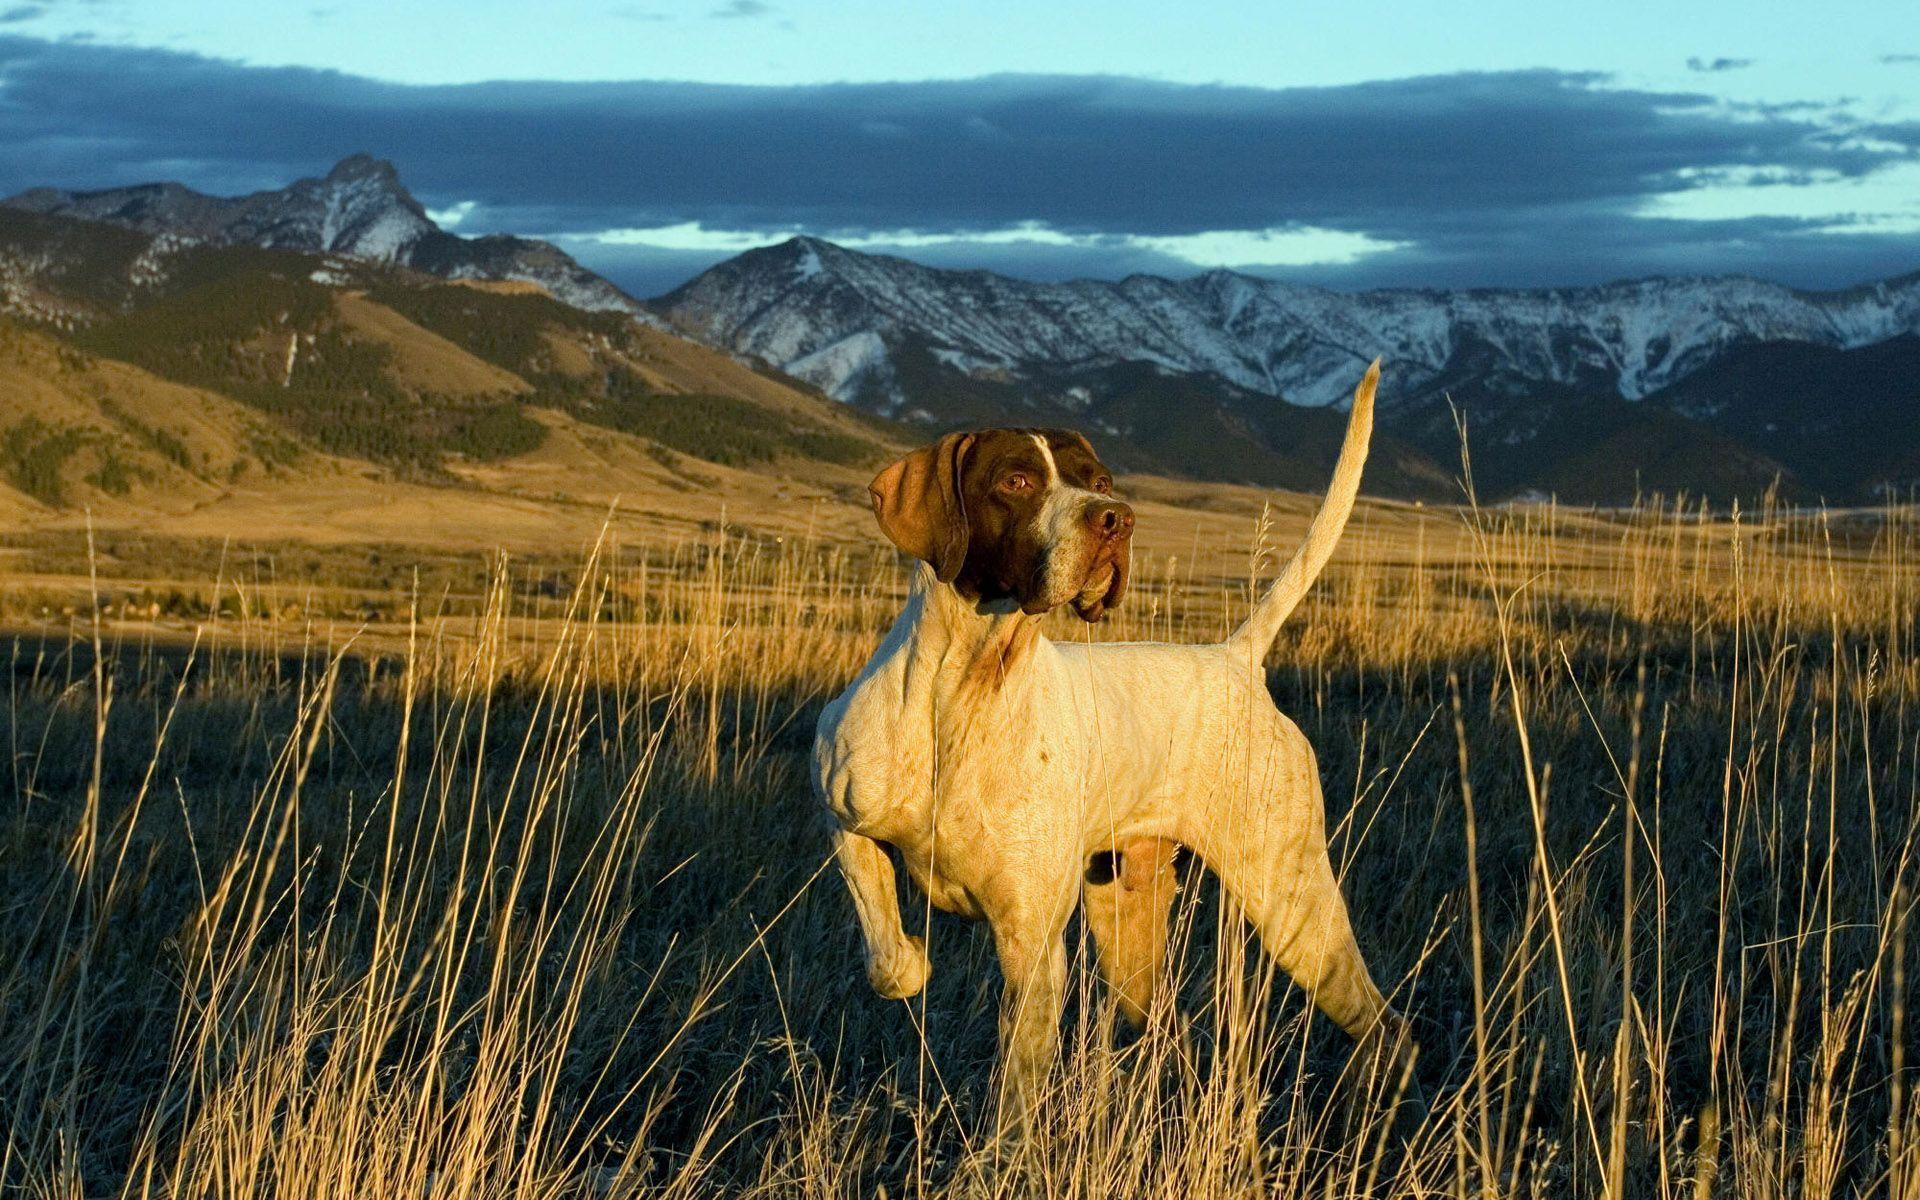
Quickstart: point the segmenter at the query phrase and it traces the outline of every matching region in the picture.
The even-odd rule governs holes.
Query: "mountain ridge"
[[[1155,361],[1189,371],[1206,370],[1309,407],[1344,402],[1351,389],[1350,371],[1380,354],[1399,360],[1402,400],[1418,393],[1425,380],[1409,383],[1408,369],[1438,378],[1465,337],[1482,337],[1499,325],[1539,330],[1555,319],[1571,333],[1586,309],[1611,304],[1615,329],[1589,330],[1597,344],[1543,347],[1546,380],[1580,384],[1584,372],[1610,375],[1623,398],[1639,399],[1690,373],[1689,351],[1745,340],[1801,340],[1852,348],[1920,329],[1920,272],[1824,292],[1796,289],[1748,276],[1645,277],[1574,288],[1372,289],[1345,293],[1217,268],[1182,280],[1137,273],[1118,280],[1025,281],[987,271],[933,268],[894,256],[864,254],[818,238],[798,237],[731,258],[651,303],[678,325],[715,343],[787,363],[818,354],[853,334],[905,328],[948,342],[954,351],[1004,368],[1042,362],[1055,366],[1093,359]],[[825,325],[835,306],[817,303],[834,283],[855,288],[880,324],[839,330]],[[970,305],[972,320],[914,321],[933,314],[939,294],[982,287],[992,306]],[[1674,345],[1682,311],[1689,308],[1713,327],[1694,330],[1696,343]],[[846,399],[851,376],[822,373],[811,381]],[[743,277],[760,292],[728,304],[714,304]],[[792,311],[796,294],[826,314],[800,323]],[[1305,344],[1332,351],[1306,356],[1284,354]],[[1101,329],[1087,317],[1106,317]]]
[[[207,243],[341,255],[360,260],[404,266],[443,278],[518,281],[536,284],[564,302],[589,311],[615,311],[650,320],[643,305],[608,280],[588,270],[551,243],[503,234],[467,238],[444,231],[404,186],[392,162],[357,153],[337,162],[325,176],[301,178],[286,186],[233,197],[213,196],[170,181],[94,190],[30,189],[0,201],[0,206],[40,214],[110,224],[148,234],[190,238]]]
[[[311,309],[301,286],[378,291],[405,311],[414,294],[380,272],[394,269],[461,283],[533,288],[568,310],[672,330],[743,362],[757,362],[856,409],[933,429],[998,423],[1069,425],[1093,433],[1117,467],[1262,486],[1315,487],[1336,418],[1367,361],[1388,362],[1371,487],[1408,498],[1457,498],[1458,409],[1471,419],[1477,475],[1507,496],[1550,494],[1601,502],[1623,487],[1745,496],[1774,488],[1805,499],[1865,500],[1920,485],[1920,457],[1897,451],[1902,438],[1920,439],[1920,392],[1902,338],[1920,344],[1920,271],[1820,293],[1744,276],[1647,277],[1584,287],[1330,290],[1215,268],[1180,280],[1140,273],[1118,280],[1024,281],[981,269],[945,270],[803,236],[741,254],[643,304],[547,243],[500,234],[467,239],[442,230],[384,160],[354,154],[322,175],[246,196],[214,197],[173,182],[79,192],[37,187],[0,203],[0,311],[86,339],[136,310],[135,333],[165,317],[167,298],[241,273]],[[514,309],[502,329],[471,328],[437,297],[429,314],[482,341],[579,323],[556,312]],[[278,343],[290,378],[305,338],[338,337],[329,369],[348,371],[355,337],[345,308]],[[566,394],[565,405],[636,402],[585,398],[524,348],[519,362],[495,365]],[[246,255],[307,254],[307,277],[279,280],[289,267]],[[242,353],[264,380],[265,346],[235,342],[217,353]],[[717,448],[725,424],[699,436]],[[606,339],[583,325],[570,338]],[[375,312],[368,330],[392,325]]]
[[[1784,461],[1740,444],[1739,409],[1761,396],[1727,396],[1712,415],[1668,405],[1678,386],[1752,345],[1810,345],[1850,353],[1920,331],[1920,271],[1830,292],[1804,291],[1745,276],[1637,279],[1579,288],[1391,289],[1346,293],[1215,269],[1180,281],[1154,275],[1042,284],[978,270],[952,271],[856,251],[816,238],[798,238],[735,256],[651,303],[664,319],[701,341],[761,359],[841,399],[889,415],[941,426],[983,414],[957,411],[952,397],[998,385],[1010,420],[1030,410],[1080,412],[1118,437],[1135,434],[1121,421],[1100,422],[1111,398],[1087,377],[1119,363],[1139,363],[1191,383],[1192,402],[1228,410],[1254,427],[1280,421],[1282,407],[1342,407],[1365,364],[1379,356],[1390,365],[1381,394],[1382,428],[1446,462],[1455,452],[1454,406],[1503,429],[1515,447],[1539,440],[1528,413],[1598,413],[1631,444],[1670,443],[1668,487],[1728,486],[1724,462],[1687,463],[1684,421],[1696,425],[1704,455],[1750,462],[1737,487],[1758,492],[1771,484],[1761,470],[1784,466],[1790,491],[1804,476],[1851,498],[1915,484],[1906,474],[1848,476],[1809,462]],[[1518,462],[1506,474],[1518,489],[1582,492],[1579,478],[1556,478],[1553,463],[1541,463],[1531,479]],[[1655,408],[1681,418],[1674,427]]]

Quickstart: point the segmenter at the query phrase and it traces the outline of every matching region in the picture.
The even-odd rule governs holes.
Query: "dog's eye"
[[[1112,487],[1112,478],[1103,475],[1095,479],[1092,484],[1092,491],[1103,495],[1110,494]]]
[[[1031,480],[1024,474],[1015,473],[1008,476],[1000,482],[1002,489],[1011,492],[1025,491],[1031,487]]]

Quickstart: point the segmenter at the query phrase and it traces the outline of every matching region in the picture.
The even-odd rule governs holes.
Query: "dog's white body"
[[[1357,1038],[1372,1031],[1387,1011],[1357,948],[1326,852],[1323,798],[1312,749],[1298,728],[1276,709],[1265,687],[1263,658],[1273,636],[1328,557],[1351,508],[1370,430],[1374,371],[1359,391],[1334,482],[1303,546],[1246,625],[1224,644],[1054,643],[1038,633],[1038,617],[1009,602],[971,603],[924,566],[907,606],[860,675],[819,718],[815,748],[815,785],[837,824],[836,847],[865,938],[870,981],[884,995],[917,994],[930,971],[924,943],[904,929],[887,843],[898,849],[915,884],[940,908],[991,923],[1003,971],[1002,1062],[1017,1099],[1030,1102],[1055,1053],[1066,971],[1064,930],[1083,897],[1104,970],[1134,1017],[1144,1015],[1164,948],[1172,844],[1186,845],[1214,872],[1260,930],[1264,945],[1324,1011]],[[1110,878],[1089,876],[1089,861],[1116,852],[1132,860]]]

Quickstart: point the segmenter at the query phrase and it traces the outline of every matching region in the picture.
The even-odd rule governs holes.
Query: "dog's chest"
[[[822,720],[817,747],[824,800],[844,826],[898,844],[939,839],[954,844],[1011,838],[1020,841],[1053,822],[1034,813],[1056,814],[1083,771],[1077,760],[1083,745],[1059,714],[1032,703],[1032,696],[1009,690],[986,696],[955,694],[929,697],[926,703],[900,703],[900,689],[883,673],[868,679],[834,702]]]

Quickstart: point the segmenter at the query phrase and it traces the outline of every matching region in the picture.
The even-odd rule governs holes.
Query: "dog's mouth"
[[[1126,589],[1129,573],[1130,539],[1123,536],[1096,543],[1080,552],[1081,562],[1072,568],[1060,571],[1058,554],[1042,558],[1023,587],[1008,589],[1020,598],[1022,611],[1035,616],[1069,604],[1080,618],[1090,623],[1098,621],[1119,602]]]
[[[1093,555],[1083,584],[1071,601],[1074,611],[1081,619],[1090,623],[1100,621],[1107,612],[1118,604],[1124,595],[1129,581],[1130,551],[1130,538],[1123,536],[1104,543]]]
[[[1070,602],[1076,614],[1082,619],[1090,623],[1099,621],[1113,602],[1117,600],[1116,587],[1118,580],[1118,569],[1113,561],[1098,562],[1080,591]]]
[[[1097,621],[1117,597],[1114,593],[1121,576],[1113,555],[1103,551],[1095,556],[1089,564],[1082,583],[1075,591],[1064,595],[1059,582],[1049,588],[1042,568],[1021,604],[1022,611],[1032,615],[1044,614],[1064,604],[1070,604],[1077,615],[1090,622]]]

